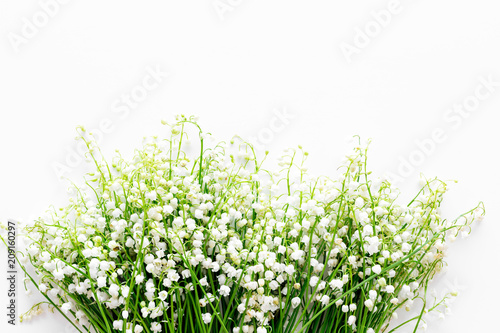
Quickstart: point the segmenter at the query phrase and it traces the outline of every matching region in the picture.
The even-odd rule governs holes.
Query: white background
[[[50,1],[3,0],[0,4],[0,130],[1,176],[0,217],[4,223],[9,217],[26,222],[42,214],[50,205],[65,205],[67,184],[57,178],[54,166],[67,165],[66,176],[77,181],[86,167],[76,158],[75,128],[78,124],[94,130],[105,124],[101,145],[109,157],[116,148],[126,151],[139,147],[143,136],[162,134],[161,119],[172,120],[175,114],[198,114],[203,127],[219,139],[230,139],[235,133],[247,138],[255,137],[274,158],[285,148],[302,144],[310,153],[309,167],[316,174],[334,175],[341,159],[349,150],[348,138],[359,134],[363,139],[373,138],[369,164],[378,176],[389,172],[397,177],[405,198],[416,192],[419,174],[460,181],[451,187],[444,204],[444,216],[452,218],[483,200],[488,214],[466,240],[457,240],[450,249],[449,271],[433,285],[441,292],[460,288],[460,296],[451,306],[452,314],[443,321],[429,322],[428,332],[498,332],[498,254],[499,154],[500,86],[484,87],[481,80],[500,82],[500,6],[496,1],[426,0],[402,0],[394,5],[387,1],[257,1],[253,0],[157,1],[62,1],[58,8],[48,7],[53,16],[44,15],[42,4]],[[67,323],[58,316],[44,315],[14,328],[6,324],[4,305],[7,301],[4,273],[0,273],[0,332],[67,332]],[[124,94],[137,93],[148,72],[157,69],[170,73],[134,108],[124,109],[121,99]],[[371,13],[396,8],[382,28]],[[25,311],[38,297],[27,298],[22,292],[18,299],[20,311]],[[460,116],[449,109],[466,102],[470,111]],[[428,143],[435,130],[442,132],[440,142]],[[341,50],[348,44],[358,52],[349,57]],[[6,252],[1,249],[0,269],[5,272]],[[364,39],[358,32],[367,28],[371,36]],[[277,120],[276,114],[287,115],[285,120]],[[478,103],[476,89],[484,95]]]

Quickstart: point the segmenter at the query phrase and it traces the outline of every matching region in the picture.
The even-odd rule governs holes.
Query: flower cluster
[[[367,146],[359,144],[346,159],[336,179],[309,176],[305,164],[308,154],[301,148],[287,150],[279,160],[277,171],[266,170],[257,158],[252,146],[236,137],[230,144],[214,143],[208,147],[208,135],[202,132],[195,118],[181,116],[169,127],[170,137],[164,140],[151,137],[130,161],[118,155],[109,164],[102,158],[93,139],[82,129],[80,134],[97,169],[87,177],[84,187],[75,187],[68,207],[52,211],[26,229],[30,244],[24,254],[38,276],[28,275],[32,282],[51,304],[81,331],[138,333],[145,332],[377,332],[384,331],[398,308],[411,308],[417,298],[424,299],[423,312],[429,281],[443,268],[448,242],[461,233],[469,233],[471,222],[485,214],[482,203],[454,220],[447,220],[440,216],[440,205],[447,186],[437,179],[427,180],[421,190],[406,207],[397,202],[398,193],[386,179],[371,179],[367,166]],[[189,125],[196,130],[199,137],[198,154],[188,153],[185,147],[190,134]],[[418,326],[423,314],[414,318]]]

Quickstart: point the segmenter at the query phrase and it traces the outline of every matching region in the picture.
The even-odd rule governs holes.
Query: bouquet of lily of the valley
[[[80,331],[137,333],[174,332],[263,332],[284,333],[309,332],[393,332],[400,327],[388,328],[398,309],[416,307],[418,314],[404,323],[417,327],[424,322],[424,313],[444,305],[444,299],[428,302],[429,283],[443,267],[448,243],[461,233],[468,233],[472,222],[485,214],[482,203],[452,221],[440,216],[440,205],[447,187],[445,182],[435,179],[428,180],[407,206],[397,204],[398,193],[386,179],[372,178],[367,168],[367,145],[356,145],[334,178],[309,176],[305,164],[308,154],[302,148],[286,150],[275,171],[266,169],[251,145],[238,137],[228,144],[208,140],[209,136],[201,130],[195,118],[179,116],[173,124],[168,124],[168,139],[151,138],[128,160],[118,155],[107,163],[91,135],[81,128],[79,132],[88,149],[88,158],[95,163],[95,170],[85,177],[84,186],[75,186],[67,208],[51,211],[24,230],[24,237],[29,239],[29,245],[18,255],[30,284],[44,296],[49,309],[58,311]],[[38,303],[22,317],[27,319],[40,311],[45,305]],[[199,139],[198,144],[192,142],[193,130]]]

